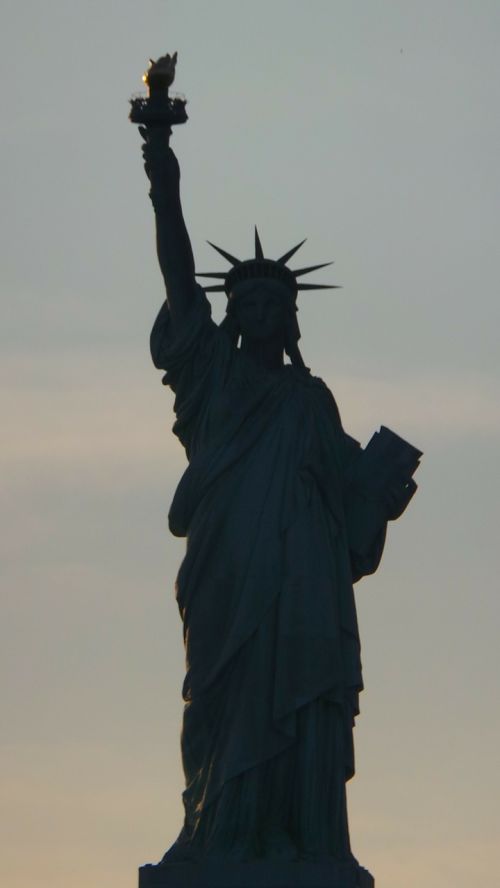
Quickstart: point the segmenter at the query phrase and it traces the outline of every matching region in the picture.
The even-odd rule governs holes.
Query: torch
[[[150,59],[150,66],[143,76],[143,81],[148,88],[148,96],[135,96],[130,99],[131,108],[129,118],[132,123],[147,127],[165,127],[170,136],[172,126],[184,123],[187,119],[187,114],[185,109],[186,101],[182,96],[169,97],[169,89],[174,80],[177,57],[177,51],[172,56],[168,54],[161,57],[156,61]]]

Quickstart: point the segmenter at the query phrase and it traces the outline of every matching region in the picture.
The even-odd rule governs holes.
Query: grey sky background
[[[497,566],[499,481],[498,236],[500,130],[500,5],[487,0],[262,2],[227,2],[3,0],[0,64],[4,101],[0,124],[2,152],[2,447],[2,617],[0,629],[2,810],[0,880],[10,888],[133,887],[139,863],[158,859],[180,829],[182,780],[178,747],[184,654],[172,587],[184,544],[167,536],[166,514],[185,459],[171,432],[173,401],[150,362],[147,335],[164,293],[154,253],[153,224],[137,134],[127,120],[129,94],[139,91],[147,58],[178,49],[177,89],[187,94],[189,121],[172,139],[182,170],[183,205],[199,271],[223,269],[225,264],[205,243],[207,238],[244,258],[251,254],[253,224],[258,223],[265,251],[274,258],[306,236],[300,264],[336,260],[315,279],[343,284],[342,290],[300,296],[303,357],[337,397],[345,427],[364,443],[382,422],[425,450],[416,499],[390,535],[380,571],[357,586],[366,688],[356,732],[357,774],[349,789],[353,850],[383,888],[461,888],[491,883],[498,866],[500,747]],[[214,298],[214,314],[222,318],[223,298]]]

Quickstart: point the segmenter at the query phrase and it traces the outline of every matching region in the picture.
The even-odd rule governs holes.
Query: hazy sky
[[[349,789],[353,850],[383,888],[462,888],[492,884],[498,869],[500,772],[498,539],[500,414],[498,246],[500,127],[500,5],[492,0],[309,0],[120,1],[3,0],[2,11],[2,321],[2,601],[2,808],[0,882],[11,888],[133,888],[138,864],[161,857],[181,825],[179,737],[183,656],[173,585],[184,542],[168,537],[166,516],[185,458],[171,432],[173,401],[150,362],[147,335],[164,293],[154,254],[153,222],[140,155],[140,138],[127,120],[128,102],[150,57],[178,49],[177,88],[189,98],[189,121],[172,138],[181,164],[184,209],[199,270],[222,270],[226,264],[205,245],[207,237],[244,259],[251,254],[253,225],[257,222],[266,253],[276,257],[307,235],[302,264],[336,260],[316,281],[341,283],[344,289],[302,295],[300,317],[304,360],[333,388],[347,429],[364,443],[382,422],[425,450],[418,494],[404,518],[391,529],[382,568],[357,586],[366,689],[356,732],[357,774]],[[221,318],[223,299],[217,297],[214,314]]]

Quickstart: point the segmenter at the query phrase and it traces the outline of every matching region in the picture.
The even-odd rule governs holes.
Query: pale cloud
[[[246,257],[255,220],[271,256],[309,234],[300,265],[335,258],[332,274],[317,281],[341,283],[346,289],[300,303],[305,360],[325,379],[338,401],[345,428],[363,443],[383,423],[424,450],[417,495],[404,519],[390,530],[382,567],[357,590],[367,688],[355,739],[359,772],[350,790],[353,848],[384,888],[464,888],[493,882],[497,854],[499,719],[491,701],[498,698],[497,592],[498,480],[498,123],[500,6],[494,4],[420,3],[328,3],[156,3],[141,17],[130,0],[100,3],[98,28],[85,5],[29,0],[11,6],[3,24],[10,109],[0,122],[6,150],[2,240],[3,340],[1,474],[5,512],[0,531],[5,602],[1,627],[3,733],[12,745],[2,747],[4,786],[0,881],[11,888],[115,888],[136,885],[136,865],[161,855],[181,824],[179,743],[183,639],[172,585],[185,543],[168,537],[166,515],[173,490],[186,464],[183,449],[171,434],[173,399],[148,357],[147,335],[164,290],[154,255],[153,222],[136,134],[126,121],[128,95],[137,89],[147,55],[179,49],[179,86],[190,98],[190,122],[173,136],[182,169],[183,206],[200,269],[218,269],[205,236]],[[212,64],[223,34],[225,50]]]
[[[90,483],[123,484],[125,476],[131,484],[158,471],[173,484],[186,466],[183,448],[170,431],[174,420],[172,393],[161,385],[161,377],[145,358],[127,355],[121,365],[105,356],[67,355],[36,357],[24,356],[11,359],[4,379],[15,380],[1,389],[4,421],[0,458],[5,468],[4,481],[26,483],[27,479],[76,474]],[[405,376],[394,380],[348,375],[332,376],[325,379],[337,399],[345,428],[364,443],[381,424],[387,425],[425,450],[429,445],[446,445],[449,441],[472,436],[495,437],[500,434],[500,413],[495,379],[483,375],[461,377],[436,374],[432,376]]]
[[[100,745],[60,742],[45,748],[32,745],[3,748],[2,801],[0,813],[4,822],[1,872],[5,884],[46,886],[67,884],[79,888],[105,883],[114,886],[135,884],[138,864],[150,855],[153,860],[165,850],[169,836],[173,839],[180,820],[180,781],[171,775],[170,785],[175,787],[175,804],[168,805],[155,790],[155,775],[142,760],[137,747],[109,745],[105,741]],[[146,738],[149,755],[154,751],[159,758],[166,750],[155,749]]]
[[[380,425],[387,425],[403,436],[409,435],[417,446],[425,447],[429,441],[445,443],[451,439],[472,436],[496,436],[500,434],[500,408],[498,386],[495,379],[482,375],[462,377],[436,373],[432,376],[402,377],[394,380],[380,379],[358,376],[341,376],[327,380],[338,401],[345,427],[354,434],[359,434],[363,443],[372,430]]]
[[[169,431],[174,419],[172,394],[161,385],[161,376],[143,361],[124,360],[121,365],[105,356],[70,356],[64,354],[47,356],[18,356],[9,361],[0,394],[2,401],[4,422],[0,457],[8,469],[9,476],[19,471],[58,472],[62,474],[76,468],[97,473],[96,478],[106,481],[122,473],[125,467],[140,475],[154,461],[163,462],[171,471],[180,472],[185,464],[184,449]]]

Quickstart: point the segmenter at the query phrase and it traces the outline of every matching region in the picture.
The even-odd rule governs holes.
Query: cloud
[[[130,480],[143,478],[159,467],[174,481],[187,465],[183,449],[170,431],[174,418],[172,393],[162,387],[159,376],[140,355],[126,352],[119,361],[105,353],[94,356],[84,352],[40,356],[18,355],[8,359],[1,392],[3,405],[4,430],[1,458],[10,480],[15,474],[25,479],[55,473],[60,475],[77,470],[106,486],[127,472]],[[444,375],[412,376],[389,380],[359,375],[329,376],[325,379],[338,401],[345,428],[365,442],[379,425],[385,424],[423,448],[430,440],[445,443],[458,437],[499,435],[500,425],[495,379],[484,375],[458,377]]]
[[[404,377],[392,380],[370,378],[366,376],[342,376],[325,380],[338,400],[345,428],[364,442],[380,424],[388,425],[404,437],[409,436],[413,443],[424,448],[428,441],[445,443],[453,439],[474,436],[496,436],[500,434],[500,412],[498,408],[498,383],[493,378],[482,375],[461,377],[436,374],[432,376]]]
[[[82,354],[78,355],[59,354],[47,356],[16,356],[9,359],[1,388],[4,433],[0,457],[11,480],[14,475],[27,478],[55,473],[60,476],[77,469],[106,485],[126,470],[135,477],[149,471],[152,464],[162,464],[178,476],[186,465],[183,449],[170,430],[174,419],[172,395],[162,387],[159,376],[151,367],[146,371],[144,360],[125,354],[119,363],[115,356]]]

